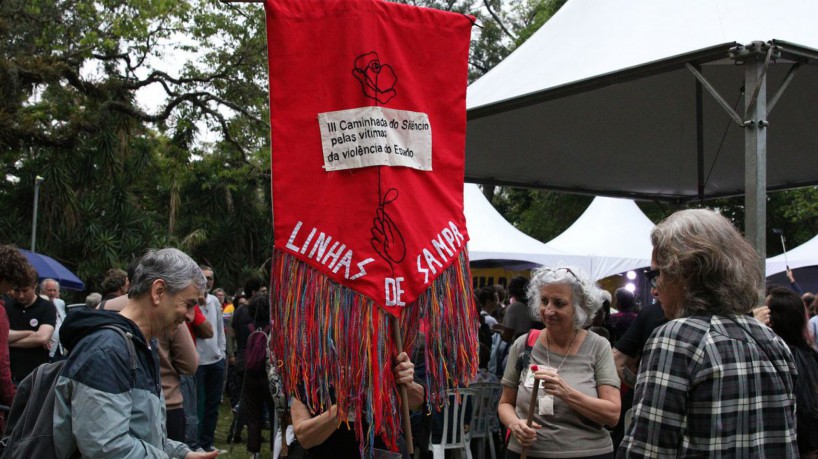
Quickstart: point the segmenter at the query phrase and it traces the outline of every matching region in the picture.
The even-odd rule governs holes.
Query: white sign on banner
[[[371,106],[318,114],[322,144],[325,170],[330,171],[376,166],[403,166],[425,171],[432,171],[431,127],[427,114],[413,111],[398,110],[375,106]]]

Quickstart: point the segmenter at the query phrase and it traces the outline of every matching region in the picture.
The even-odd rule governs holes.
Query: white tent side
[[[793,270],[799,268],[818,265],[818,235],[817,235],[801,245],[790,250],[783,254],[768,258],[766,261],[766,276],[770,276],[782,272],[786,271],[787,264]]]
[[[583,257],[571,256],[557,249],[549,248],[543,243],[525,234],[506,221],[484,196],[476,184],[464,184],[464,212],[470,240],[468,244],[469,257],[471,261],[489,260],[505,260],[522,261],[542,265],[557,266],[566,264],[577,265],[585,269],[589,268],[588,260]]]
[[[650,233],[654,226],[651,220],[647,218],[632,200],[602,197],[597,197],[580,217],[564,232],[546,244],[550,248],[573,255],[587,257],[592,265],[589,274],[595,279],[601,279],[613,274],[649,266],[652,247],[650,241]]]

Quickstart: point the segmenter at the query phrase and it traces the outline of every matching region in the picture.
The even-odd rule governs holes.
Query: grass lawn
[[[215,438],[215,447],[228,452],[219,456],[219,459],[224,458],[248,459],[253,456],[246,450],[247,430],[245,427],[242,432],[242,439],[246,442],[239,444],[229,444],[226,442],[228,430],[233,419],[233,413],[229,406],[229,403],[221,403],[219,411],[219,417],[216,429]],[[262,436],[263,440],[261,446],[261,456],[264,458],[271,458],[271,453],[269,443],[271,432],[268,430],[262,430]]]

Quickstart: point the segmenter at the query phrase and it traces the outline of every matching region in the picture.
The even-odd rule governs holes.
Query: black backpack
[[[56,454],[54,446],[53,417],[55,402],[55,387],[66,361],[66,360],[40,365],[30,374],[24,378],[18,387],[10,409],[4,434],[0,444],[0,458],[7,459],[54,458]],[[105,325],[99,328],[113,329],[120,333],[126,341],[131,361],[131,384],[135,384],[135,376],[138,363],[132,335],[113,325]],[[71,457],[81,457],[78,450]]]

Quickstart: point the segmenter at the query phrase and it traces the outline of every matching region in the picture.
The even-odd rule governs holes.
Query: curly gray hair
[[[539,319],[539,308],[541,304],[541,294],[542,288],[548,285],[557,284],[569,285],[572,290],[574,313],[574,329],[583,328],[591,323],[595,314],[603,304],[602,290],[591,281],[587,279],[587,276],[578,269],[574,267],[553,268],[547,267],[541,267],[534,271],[529,284],[528,295],[530,312],[533,318]]]

